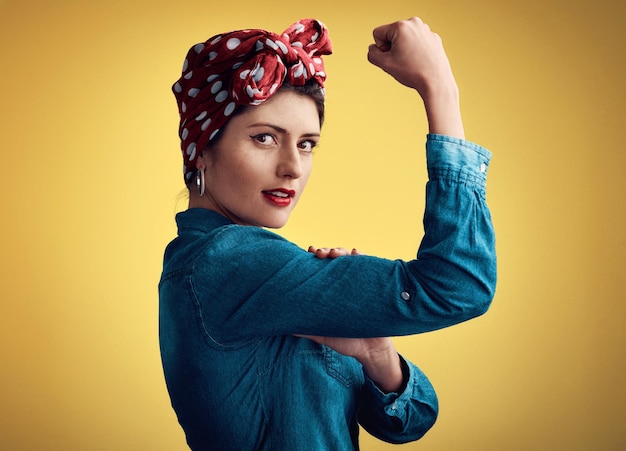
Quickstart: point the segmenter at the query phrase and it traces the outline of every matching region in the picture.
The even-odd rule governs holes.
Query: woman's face
[[[313,99],[284,89],[259,106],[249,107],[229,121],[220,138],[198,161],[198,168],[205,168],[206,191],[201,199],[201,206],[212,209],[238,224],[275,228],[284,226],[298,201],[307,183],[312,168],[312,150],[320,139],[320,126],[317,108]]]

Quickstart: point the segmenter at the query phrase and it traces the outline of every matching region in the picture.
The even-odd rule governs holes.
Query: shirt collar
[[[176,214],[176,221],[178,228],[178,234],[180,235],[185,232],[194,232],[192,231],[207,233],[222,226],[233,224],[230,220],[214,211],[203,208],[192,208]]]

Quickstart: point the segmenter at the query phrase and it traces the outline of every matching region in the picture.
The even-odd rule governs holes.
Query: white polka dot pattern
[[[194,45],[189,51],[183,65],[182,75],[171,88],[177,100],[181,120],[179,130],[183,152],[185,182],[189,181],[195,169],[195,161],[199,149],[204,149],[240,106],[258,105],[272,96],[285,81],[294,86],[300,86],[314,78],[323,89],[326,76],[321,56],[331,54],[332,50],[326,27],[319,21],[312,19],[303,19],[292,25],[281,35],[257,29],[235,31],[215,36],[205,42]]]

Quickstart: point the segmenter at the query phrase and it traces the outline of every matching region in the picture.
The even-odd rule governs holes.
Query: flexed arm
[[[429,122],[429,133],[442,134],[464,139],[464,131],[460,113],[458,90],[450,65],[439,36],[431,31],[428,25],[418,18],[414,17],[410,19],[380,26],[373,30],[374,44],[370,44],[368,56],[369,61],[387,72],[404,85],[417,90],[424,102]],[[389,337],[364,338],[307,337],[328,346],[345,355],[353,356],[363,364],[365,371],[382,390],[387,392],[401,390],[404,381],[400,365],[400,360]],[[334,258],[346,255],[359,255],[357,250],[350,251],[342,248],[315,248],[310,246],[309,250],[319,258]]]

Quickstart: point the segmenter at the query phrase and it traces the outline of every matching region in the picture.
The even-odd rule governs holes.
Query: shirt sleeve
[[[261,337],[289,334],[300,334],[345,337],[368,337],[409,335],[446,327],[480,315],[486,311],[494,295],[496,279],[495,239],[489,210],[485,198],[486,175],[491,153],[478,145],[464,140],[438,135],[428,135],[426,151],[429,180],[426,186],[426,203],[423,221],[425,232],[415,259],[409,261],[391,260],[370,256],[346,256],[333,259],[320,259],[270,231],[256,227],[233,225],[221,226],[206,241],[195,262],[189,290],[203,310],[204,325],[214,339],[222,343],[231,344]],[[381,232],[380,240],[395,232],[391,223],[388,230]]]
[[[407,375],[405,389],[400,393],[384,393],[376,386],[372,380],[365,376],[365,385],[364,402],[359,406],[358,421],[370,434],[386,442],[399,444],[417,440],[423,436],[435,423],[438,413],[438,401],[435,391],[427,377],[417,366],[400,356],[402,364]]]

